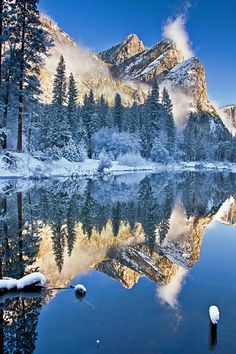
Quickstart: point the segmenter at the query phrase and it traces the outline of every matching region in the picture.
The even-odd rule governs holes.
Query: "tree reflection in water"
[[[164,287],[172,283],[185,272],[180,270],[192,267],[199,257],[202,238],[205,228],[229,196],[235,197],[236,179],[235,174],[185,172],[177,175],[164,173],[147,176],[137,175],[111,177],[107,180],[98,179],[56,180],[38,182],[27,188],[20,190],[16,182],[6,182],[0,197],[0,253],[0,278],[5,276],[19,278],[32,271],[42,270],[53,286],[65,286],[79,271],[93,268],[102,271],[121,282],[126,287],[131,287],[143,274]],[[35,341],[37,337],[36,328],[41,307],[50,296],[47,292],[36,296],[0,298],[0,352],[32,353],[34,349]],[[164,299],[166,288],[162,288],[161,294]],[[47,266],[48,261],[51,267],[49,273]],[[49,235],[49,242],[46,236],[46,228]],[[231,223],[234,218],[231,213]]]

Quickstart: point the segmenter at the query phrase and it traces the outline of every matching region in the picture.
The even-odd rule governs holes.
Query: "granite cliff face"
[[[143,43],[135,34],[131,34],[127,36],[123,42],[119,43],[113,47],[103,52],[99,53],[98,57],[99,57],[105,62],[109,64],[115,65],[119,64],[132,57],[136,55],[145,51],[146,49]]]
[[[205,72],[203,67],[197,58],[193,57],[184,61],[184,56],[173,41],[169,40],[164,40],[150,48],[145,50],[137,44],[134,51],[135,55],[131,56],[130,53],[126,56],[122,55],[127,39],[125,41],[114,47],[106,51],[99,54],[99,57],[110,64],[110,71],[114,77],[121,79],[132,80],[136,82],[142,82],[150,84],[156,77],[161,85],[167,87],[174,102],[174,104],[181,99],[187,101],[186,110],[196,110],[209,113],[215,115],[216,113],[215,109],[208,99],[206,83]],[[143,43],[137,37],[135,43]],[[121,61],[118,52],[121,49],[122,60]]]
[[[134,100],[141,104],[147,95],[154,78],[158,78],[161,88],[165,85],[168,89],[174,104],[179,109],[178,104],[181,104],[180,115],[183,117],[187,115],[189,111],[202,111],[207,112],[213,115],[216,114],[215,109],[209,101],[207,94],[206,82],[204,69],[198,59],[192,58],[185,60],[183,55],[174,42],[168,40],[164,40],[158,43],[151,48],[147,49],[142,42],[135,34],[131,34],[126,37],[124,41],[103,52],[96,54],[77,45],[74,40],[58,27],[55,22],[45,16],[42,16],[43,25],[47,30],[54,41],[54,46],[50,51],[50,56],[46,59],[46,63],[41,72],[41,79],[43,95],[42,97],[44,101],[50,102],[52,95],[52,86],[53,78],[58,61],[61,54],[65,57],[67,69],[67,76],[72,71],[76,79],[79,91],[79,101],[82,102],[84,94],[93,89],[97,98],[103,94],[109,103],[113,105],[115,93],[120,93],[124,104],[129,106]]]
[[[225,124],[232,133],[234,136],[236,133],[236,104],[230,104],[232,105],[227,105],[220,108],[220,111],[223,112],[224,118],[224,122]]]

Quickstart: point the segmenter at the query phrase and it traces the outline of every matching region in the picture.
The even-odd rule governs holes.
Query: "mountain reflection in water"
[[[0,241],[1,245],[0,278],[7,277],[19,278],[32,271],[38,270],[45,274],[50,287],[62,287],[68,285],[76,275],[94,269],[104,273],[120,282],[125,288],[131,288],[144,276],[158,284],[157,295],[159,299],[173,307],[177,305],[177,297],[188,271],[199,259],[202,240],[206,228],[214,219],[233,226],[236,222],[236,175],[230,174],[185,172],[177,175],[165,173],[146,176],[141,174],[110,177],[105,180],[94,179],[58,180],[43,181],[19,187],[16,181],[9,181],[3,184],[0,201]],[[56,294],[46,291],[40,294],[32,294],[27,296],[15,295],[0,297],[0,340],[1,352],[31,353],[34,349],[37,336],[36,329],[41,307]]]

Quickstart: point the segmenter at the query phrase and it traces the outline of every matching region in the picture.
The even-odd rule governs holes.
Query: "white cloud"
[[[178,15],[175,19],[171,18],[168,18],[166,24],[164,25],[163,32],[163,36],[165,39],[169,39],[175,42],[175,43],[177,47],[182,53],[185,60],[189,59],[190,57],[195,56],[191,47],[191,43],[185,26],[186,22],[186,16],[182,15]]]

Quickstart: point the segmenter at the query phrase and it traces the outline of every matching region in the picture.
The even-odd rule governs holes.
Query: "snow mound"
[[[5,278],[0,280],[0,289],[5,290],[9,290],[16,289],[20,290],[23,289],[28,286],[36,284],[41,284],[39,285],[44,286],[46,282],[46,279],[44,275],[39,272],[34,272],[34,273],[27,275],[18,280],[17,279],[9,278]]]
[[[35,284],[39,284],[42,286],[44,286],[46,282],[46,279],[44,275],[39,272],[36,272],[25,276],[19,280],[17,282],[17,289],[22,289],[27,286],[29,286]]]
[[[0,289],[7,290],[11,290],[17,287],[17,280],[12,278],[4,278],[6,279],[1,279],[0,282]]]
[[[217,324],[219,320],[219,310],[217,306],[213,305],[211,306],[210,306],[209,310],[209,314],[211,321],[213,324]]]

